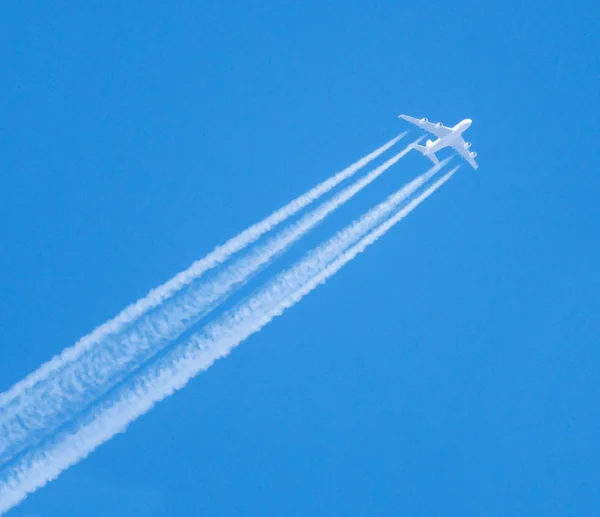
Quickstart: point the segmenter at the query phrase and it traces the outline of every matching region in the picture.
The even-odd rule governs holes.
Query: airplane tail
[[[438,164],[439,163],[439,159],[437,157],[434,153],[429,154],[425,154],[426,150],[427,152],[427,146],[415,145],[414,148],[423,154],[423,155],[428,157],[434,164]]]

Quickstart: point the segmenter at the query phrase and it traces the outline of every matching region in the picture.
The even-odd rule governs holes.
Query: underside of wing
[[[399,117],[417,126],[434,135],[439,138],[441,138],[451,133],[451,129],[445,126],[441,122],[435,123],[431,123],[425,118],[419,119],[405,115],[399,115]]]
[[[465,142],[462,136],[456,143],[451,146],[458,152],[456,153],[460,154],[474,169],[478,169],[478,165],[475,160],[477,153],[470,150],[471,145],[469,142]]]

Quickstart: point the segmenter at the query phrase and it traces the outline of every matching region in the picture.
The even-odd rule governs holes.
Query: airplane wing
[[[425,130],[439,138],[441,138],[451,133],[451,129],[447,127],[440,123],[430,123],[426,118],[419,119],[405,115],[399,115],[399,117]]]
[[[452,146],[456,151],[459,154],[475,169],[477,169],[478,165],[475,160],[476,153],[471,151],[465,147],[465,141],[461,136]]]

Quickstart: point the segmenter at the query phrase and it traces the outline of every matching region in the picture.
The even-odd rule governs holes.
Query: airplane
[[[431,159],[436,165],[439,161],[435,153],[440,150],[446,147],[451,147],[459,153],[475,170],[479,165],[475,162],[476,152],[468,151],[472,144],[463,140],[462,133],[471,126],[473,120],[469,119],[463,120],[451,128],[444,126],[441,122],[435,123],[428,122],[427,118],[418,119],[402,114],[399,117],[425,130],[438,138],[434,141],[428,139],[425,146],[415,145],[414,147],[424,155]]]

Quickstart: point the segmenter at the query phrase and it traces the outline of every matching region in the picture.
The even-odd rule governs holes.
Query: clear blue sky
[[[598,141],[600,47],[598,2],[425,2],[222,2],[4,2],[0,11],[0,390],[4,390],[47,359],[241,229],[407,128],[397,117],[400,112],[453,124],[467,116],[475,121],[468,134],[481,166],[476,173],[465,166],[438,194],[316,292],[79,465],[30,498],[10,515],[25,516],[344,516],[591,516],[600,514],[600,348],[600,181]],[[427,167],[429,162],[416,154],[405,159],[298,248],[299,254]]]

